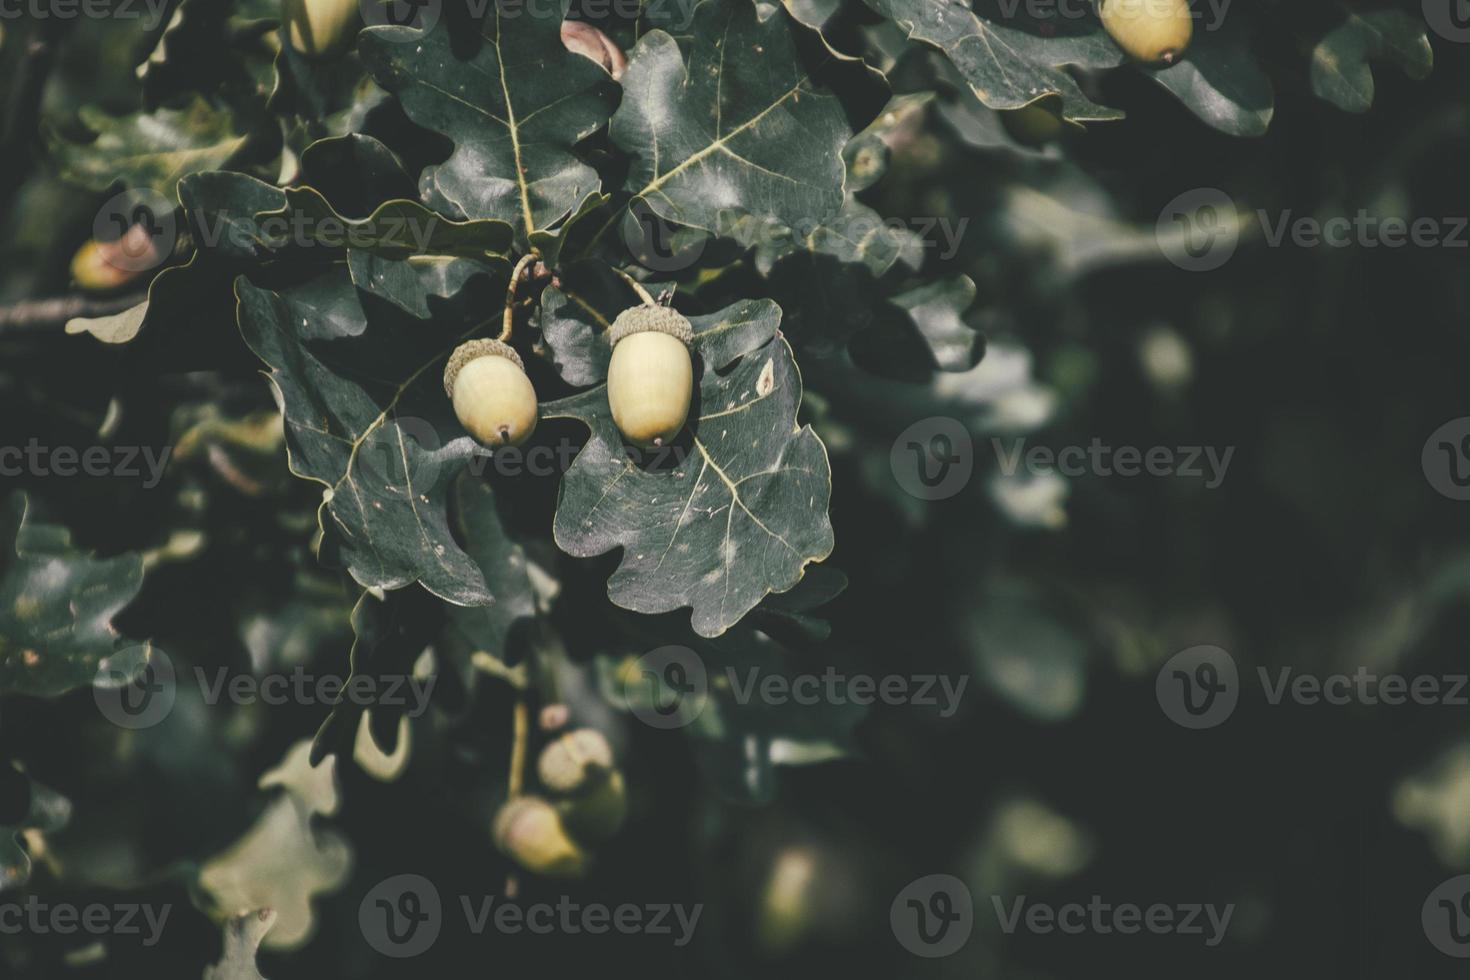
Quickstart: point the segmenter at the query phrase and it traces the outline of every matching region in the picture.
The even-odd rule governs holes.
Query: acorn
[[[595,777],[590,787],[584,787],[581,794],[557,804],[564,824],[574,837],[581,841],[598,842],[610,839],[622,828],[628,813],[628,804],[625,783],[621,772],[615,769]]]
[[[612,770],[614,765],[612,749],[607,739],[601,732],[591,728],[581,728],[567,733],[548,744],[538,758],[538,773],[541,781],[547,788],[559,793],[575,793]]]
[[[1173,65],[1182,56],[1192,37],[1193,19],[1188,0],[1099,0],[1099,15],[1105,29],[1123,51],[1136,60],[1148,64]]]
[[[688,345],[694,335],[690,322],[673,308],[645,305],[622,311],[608,333],[613,349],[607,377],[607,396],[615,425],[630,444],[646,449],[661,447],[672,441],[687,420],[693,385],[693,370]]]
[[[83,243],[74,254],[70,266],[71,277],[79,288],[87,292],[106,293],[120,288],[161,264],[164,258],[159,252],[153,239],[142,225],[132,225],[122,237],[104,242],[94,238]]]
[[[511,799],[500,808],[494,820],[493,835],[497,848],[528,871],[552,877],[573,877],[581,875],[587,868],[587,855],[569,836],[558,810],[545,800],[535,796],[525,795]]]
[[[1016,109],[1000,111],[1000,117],[1003,127],[1014,140],[1029,147],[1039,147],[1059,140],[1065,132],[1065,125],[1060,116],[1038,101]]]
[[[289,42],[296,51],[310,58],[330,58],[340,54],[349,47],[356,35],[358,15],[358,0],[282,0],[283,20],[288,29]]]
[[[495,339],[478,339],[461,344],[450,357],[444,373],[444,388],[451,399],[457,419],[473,437],[488,447],[517,446],[529,438],[537,422],[538,408],[535,390],[525,372],[522,359],[509,345]]]

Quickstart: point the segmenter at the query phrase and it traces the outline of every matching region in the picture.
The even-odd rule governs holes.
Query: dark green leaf
[[[1274,113],[1274,92],[1269,78],[1252,52],[1242,31],[1223,29],[1197,35],[1181,62],[1161,70],[1141,69],[1174,95],[1202,120],[1216,129],[1234,136],[1261,136],[1267,131]]]
[[[841,152],[852,133],[842,106],[835,96],[818,88],[798,57],[792,27],[784,15],[774,13],[762,23],[751,0],[707,0],[695,10],[692,45],[686,60],[673,36],[657,30],[645,35],[632,53],[622,83],[625,95],[609,129],[615,143],[634,158],[625,188],[667,220],[711,232],[744,213],[776,219],[788,227],[834,215],[842,205],[844,173]]]
[[[976,15],[964,0],[865,0],[868,6],[893,21],[913,39],[940,48],[960,72],[977,98],[992,109],[1017,109],[1050,94],[1061,97],[1064,117],[1082,122],[1122,118],[1120,111],[1099,105],[1087,97],[1062,66],[1073,65],[1089,68],[1108,68],[1122,64],[1124,57],[1095,20],[1086,21],[1075,33],[1044,37]]]
[[[332,520],[339,535],[342,560],[355,579],[367,588],[396,589],[418,580],[433,593],[458,604],[482,604],[492,600],[479,569],[454,540],[445,508],[451,477],[471,451],[467,437],[453,447],[439,433],[461,434],[443,392],[440,373],[451,350],[478,330],[478,326],[456,333],[408,318],[382,303],[367,306],[343,267],[335,267],[316,278],[278,293],[238,280],[239,323],[247,345],[268,364],[285,420],[293,473],[325,484],[322,521]]]
[[[687,431],[657,459],[640,466],[632,461],[612,420],[603,386],[545,406],[546,416],[577,418],[588,425],[591,437],[563,478],[555,521],[556,543],[570,554],[585,558],[622,547],[622,562],[607,582],[609,598],[621,607],[650,614],[692,606],[692,627],[703,637],[722,634],[769,593],[785,591],[799,582],[806,564],[826,558],[834,545],[827,507],[832,482],[825,448],[812,430],[795,424],[802,388],[789,345],[777,334],[781,311],[771,301],[745,301],[717,314],[693,318],[696,335],[691,349],[700,356],[698,395]]]
[[[510,536],[498,510],[496,496],[488,479],[465,471],[456,481],[452,496],[457,529],[467,552],[479,567],[495,599],[492,604],[472,607],[451,607],[448,611],[449,622],[466,638],[473,652],[484,652],[504,662],[513,662],[509,644],[510,632],[517,622],[535,615],[535,597],[528,574],[527,557],[523,548]]]
[[[30,857],[20,845],[19,839],[23,831],[34,830],[44,833],[60,830],[69,822],[72,807],[69,800],[52,790],[34,781],[18,770],[7,767],[4,775],[6,782],[23,791],[25,809],[19,820],[13,823],[0,824],[0,894],[24,886],[29,880],[32,865]]]
[[[1313,49],[1311,65],[1312,87],[1317,95],[1349,112],[1366,112],[1371,106],[1376,91],[1370,61],[1383,60],[1395,64],[1414,80],[1426,77],[1433,68],[1433,54],[1423,20],[1400,10],[1384,9],[1347,13],[1345,20],[1326,35]]]
[[[83,122],[97,135],[91,143],[79,144],[53,139],[51,147],[65,178],[101,192],[119,182],[134,188],[150,188],[173,202],[177,183],[186,175],[220,168],[245,145],[246,137],[237,133],[230,113],[197,97],[182,109],[161,108],[153,112],[114,117],[89,106],[79,111]]]
[[[26,497],[17,491],[0,505],[0,692],[50,697],[92,684],[104,662],[119,646],[119,635],[110,620],[135,598],[143,583],[142,557],[131,553],[100,560],[73,548],[66,528],[39,524],[28,518]]]
[[[419,125],[452,138],[456,148],[447,160],[422,172],[420,184],[424,198],[432,207],[461,218],[494,218],[516,224],[518,241],[559,221],[601,185],[596,172],[577,157],[573,146],[604,124],[611,112],[613,95],[609,76],[590,60],[566,51],[560,39],[560,18],[503,14],[498,0],[480,26],[479,49],[465,60],[451,46],[450,18],[442,18],[427,34],[400,27],[372,27],[361,34],[358,51],[380,84],[396,95],[408,116]]]

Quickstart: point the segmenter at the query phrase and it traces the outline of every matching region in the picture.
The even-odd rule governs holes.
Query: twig
[[[507,801],[513,800],[522,793],[529,734],[529,714],[526,693],[523,691],[518,694],[513,713],[513,743],[509,771]],[[507,875],[504,890],[506,897],[514,899],[518,892],[519,882],[516,874],[512,872]]]
[[[98,298],[83,296],[69,296],[23,301],[7,306],[0,306],[0,332],[41,331],[60,327],[74,317],[100,317],[116,314],[139,304],[147,298],[147,293],[108,298]]]
[[[514,798],[520,795],[523,789],[525,764],[529,734],[529,714],[526,695],[522,692],[518,697],[513,712],[513,741],[508,780],[508,798]]]
[[[513,328],[514,306],[516,292],[524,270],[538,258],[534,253],[527,253],[517,263],[511,275],[507,290],[501,332],[498,338],[501,342],[509,342]]]
[[[659,305],[640,282],[627,273],[620,269],[614,268],[613,271],[619,276],[634,290],[645,305],[654,306]]]

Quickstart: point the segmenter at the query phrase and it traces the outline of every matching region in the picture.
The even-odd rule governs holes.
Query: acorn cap
[[[644,305],[627,309],[619,314],[609,331],[609,341],[615,346],[621,339],[632,334],[653,331],[671,335],[687,345],[692,340],[693,330],[689,320],[676,310],[669,307]]]
[[[443,378],[445,391],[449,397],[453,397],[455,380],[463,367],[472,361],[484,356],[499,356],[508,359],[524,372],[524,364],[522,358],[507,344],[496,339],[485,338],[467,341],[456,348],[447,363]]]

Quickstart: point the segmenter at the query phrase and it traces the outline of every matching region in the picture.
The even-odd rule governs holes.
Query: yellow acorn
[[[578,840],[596,842],[610,839],[621,829],[627,817],[628,805],[625,783],[621,773],[615,769],[596,776],[590,787],[584,787],[580,795],[558,804],[565,826]]]
[[[1136,60],[1149,64],[1173,65],[1182,56],[1192,37],[1193,19],[1188,0],[1099,0],[1099,15],[1105,29],[1123,51]]]
[[[567,733],[548,744],[538,757],[538,774],[542,783],[549,789],[559,793],[576,793],[592,780],[600,778],[613,768],[613,753],[607,738],[596,729],[582,728]]]
[[[457,417],[466,430],[482,444],[491,447],[520,445],[529,437],[536,426],[538,410],[535,390],[525,372],[522,360],[510,346],[498,340],[480,339],[466,342],[456,349],[449,360],[444,373],[444,387],[452,402]]]
[[[529,871],[552,877],[574,877],[586,872],[587,856],[570,837],[556,808],[542,798],[527,795],[513,798],[501,807],[495,818],[493,834],[497,847],[507,856]]]
[[[308,57],[329,58],[340,54],[350,45],[356,34],[358,18],[358,0],[282,0],[283,20],[287,27],[290,44],[298,52]]]
[[[693,385],[693,368],[688,346],[693,334],[689,321],[675,310],[664,306],[646,305],[622,311],[608,333],[613,349],[607,377],[607,395],[614,422],[627,441],[640,448],[657,448],[671,442],[687,420]]]

